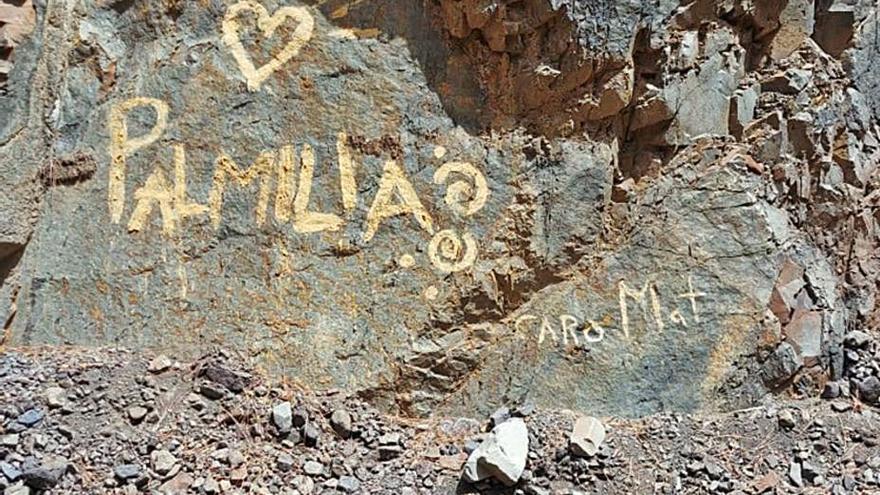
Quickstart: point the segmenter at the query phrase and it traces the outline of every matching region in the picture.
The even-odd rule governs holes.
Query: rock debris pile
[[[45,493],[278,494],[501,494],[730,493],[734,494],[799,493],[808,488],[818,493],[851,494],[880,490],[880,414],[851,395],[821,402],[775,403],[730,414],[704,417],[664,414],[637,420],[586,417],[577,413],[536,408],[529,401],[495,413],[491,418],[437,417],[430,420],[410,420],[384,415],[362,402],[334,391],[318,394],[269,378],[222,351],[188,363],[119,350],[50,349],[6,352],[0,355],[0,484],[3,495]]]

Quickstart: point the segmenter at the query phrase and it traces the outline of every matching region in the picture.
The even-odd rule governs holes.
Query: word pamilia
[[[229,187],[244,187],[257,183],[258,189],[253,220],[259,228],[268,220],[270,200],[274,194],[274,217],[278,222],[291,224],[294,231],[303,234],[340,230],[346,224],[342,216],[356,209],[358,192],[357,181],[358,167],[348,143],[348,136],[340,131],[336,143],[336,165],[343,212],[321,212],[310,209],[312,186],[317,159],[315,151],[309,144],[283,146],[279,149],[261,151],[249,166],[243,167],[222,150],[216,157],[211,189],[206,204],[194,202],[187,193],[186,147],[181,144],[171,144],[172,174],[170,178],[161,163],[156,166],[142,185],[133,190],[134,209],[127,223],[130,232],[144,231],[152,215],[158,212],[164,234],[174,235],[187,218],[207,216],[215,229],[221,225],[224,198]],[[388,218],[408,215],[420,229],[433,236],[428,251],[434,265],[443,271],[456,272],[470,267],[476,259],[477,244],[471,234],[460,235],[452,230],[435,231],[435,222],[400,163],[389,159],[384,164],[377,191],[370,204],[362,234],[364,242],[370,242]],[[112,222],[121,224],[128,195],[126,183],[128,159],[161,138],[168,125],[169,106],[164,102],[153,98],[132,98],[116,105],[109,111],[108,124],[110,132],[110,169],[108,177],[108,206]],[[437,168],[432,180],[436,186],[446,185],[445,204],[454,212],[463,217],[475,215],[485,206],[490,194],[485,175],[471,163],[450,160]],[[148,132],[138,136],[130,135],[127,123],[129,112],[146,106],[155,113],[154,124]]]

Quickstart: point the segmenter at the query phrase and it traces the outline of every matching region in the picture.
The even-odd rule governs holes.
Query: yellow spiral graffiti
[[[438,185],[445,183],[451,173],[455,173],[463,175],[470,179],[470,182],[459,180],[449,185],[445,197],[446,204],[455,212],[464,216],[470,216],[481,210],[487,202],[489,194],[489,188],[485,177],[482,172],[473,165],[466,162],[448,162],[439,168],[434,175],[434,183]]]
[[[429,257],[434,267],[445,273],[453,273],[462,271],[470,267],[475,263],[478,253],[477,243],[473,235],[469,233],[459,236],[457,232],[451,229],[442,231],[436,234],[429,245]]]

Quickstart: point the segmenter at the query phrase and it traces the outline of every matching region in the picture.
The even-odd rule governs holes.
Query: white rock
[[[516,484],[525,469],[528,453],[529,440],[527,427],[522,419],[514,418],[496,426],[482,444],[472,452],[465,465],[464,476],[467,481],[476,482],[492,477],[508,486]]]
[[[153,470],[162,475],[169,473],[173,469],[177,462],[177,460],[173,454],[166,450],[158,450],[151,453],[151,458]]]
[[[21,482],[20,482],[6,488],[3,495],[31,495],[32,492],[30,488]]]
[[[604,442],[606,435],[606,431],[604,426],[601,421],[593,417],[581,416],[576,421],[570,437],[570,449],[573,454],[580,456],[593,456],[597,454],[600,446]]]
[[[282,402],[275,406],[272,411],[272,418],[274,423],[280,432],[283,434],[289,433],[291,431],[293,424],[293,416],[291,406],[289,402]]]
[[[161,373],[172,367],[173,362],[165,355],[161,355],[154,358],[148,365],[148,371],[155,374]]]
[[[14,447],[18,445],[20,438],[19,434],[8,434],[0,436],[0,446],[9,447]]]
[[[45,394],[48,406],[54,409],[63,407],[66,403],[66,392],[63,388],[59,387],[50,387],[46,389]]]

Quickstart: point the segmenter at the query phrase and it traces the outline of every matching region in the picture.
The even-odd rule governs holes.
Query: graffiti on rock
[[[365,172],[357,147],[344,131],[336,134],[334,163],[330,167],[338,177],[336,186],[340,200],[336,211],[320,211],[311,203],[316,170],[328,161],[309,142],[284,144],[277,148],[254,152],[249,163],[240,163],[222,148],[216,152],[207,196],[202,203],[190,197],[187,181],[187,144],[171,142],[160,154],[172,157],[170,167],[159,159],[142,184],[131,185],[126,162],[132,157],[158,145],[168,129],[171,110],[164,100],[139,96],[113,104],[108,115],[109,144],[108,207],[112,223],[126,225],[128,232],[147,234],[152,222],[156,220],[164,236],[178,235],[186,226],[187,219],[202,219],[215,231],[224,224],[224,204],[231,188],[256,191],[252,221],[257,228],[265,227],[272,215],[278,224],[287,225],[298,235],[345,231],[359,205],[359,182]],[[699,304],[707,295],[695,289],[691,276],[687,280],[688,291],[674,296],[673,308],[665,307],[654,280],[635,287],[623,279],[617,282],[613,313],[596,319],[561,312],[554,315],[523,314],[515,320],[514,328],[519,335],[535,335],[539,345],[584,346],[601,343],[611,333],[619,333],[626,341],[648,328],[661,334],[668,328],[684,329],[700,323]],[[364,202],[363,224],[358,229],[364,245],[372,241],[392,217],[409,218],[413,227],[424,234],[427,259],[438,273],[449,274],[466,271],[475,265],[480,251],[476,237],[468,229],[440,227],[441,222],[420,196],[398,155],[382,163],[373,200]],[[236,61],[250,92],[257,92],[271,76],[298,55],[314,35],[315,20],[305,7],[282,7],[271,14],[255,0],[242,0],[229,8],[222,22],[222,41]],[[442,205],[459,221],[475,216],[487,206],[491,193],[485,174],[472,163],[448,158],[449,150],[438,144],[431,153],[438,164],[431,177],[432,186],[441,188]],[[242,20],[255,17],[257,36],[280,50],[259,68],[244,47]],[[133,111],[152,112],[152,123],[147,131],[134,135],[129,130],[129,119]],[[400,253],[396,260],[399,267],[408,269],[418,265],[412,253]],[[430,284],[421,295],[428,302],[439,299],[442,289]],[[123,222],[128,202],[133,203],[130,218]],[[128,198],[128,188],[133,188],[132,199]]]
[[[314,176],[319,156],[311,145],[305,143],[299,146],[286,145],[274,150],[264,150],[246,167],[221,150],[215,160],[211,189],[205,205],[193,201],[188,195],[186,147],[182,144],[172,144],[173,172],[170,180],[160,160],[142,185],[133,189],[134,208],[127,224],[128,230],[133,233],[146,231],[153,215],[159,215],[163,233],[170,236],[178,233],[186,218],[207,216],[215,230],[222,225],[224,199],[229,187],[258,187],[253,222],[260,228],[267,222],[274,191],[274,218],[281,223],[290,223],[297,234],[308,234],[338,231],[346,224],[342,214],[314,211],[310,205]],[[384,164],[376,193],[367,212],[362,238],[365,243],[372,240],[386,221],[393,217],[410,217],[419,228],[432,237],[428,247],[429,259],[437,270],[444,273],[460,272],[473,266],[478,256],[478,243],[471,233],[448,229],[435,233],[435,221],[417,193],[412,181],[398,160],[387,160]],[[112,223],[122,223],[127,197],[127,160],[136,153],[157,142],[168,126],[169,107],[164,101],[150,98],[133,98],[112,106],[108,116],[110,167],[108,177],[108,206]],[[434,185],[445,186],[445,203],[452,212],[463,217],[470,217],[483,209],[490,195],[485,175],[475,166],[467,162],[451,161],[440,166],[433,177]],[[357,206],[357,165],[345,133],[337,133],[336,168],[339,174],[338,185],[344,213],[352,212]],[[130,112],[142,108],[151,109],[155,114],[153,128],[139,137],[128,133],[127,119]],[[410,254],[399,265],[411,266],[415,263]]]
[[[305,7],[285,7],[278,9],[271,17],[263,6],[252,0],[243,0],[228,9],[222,24],[222,39],[231,52],[247,82],[249,91],[258,91],[264,82],[282,66],[296,56],[312,37],[314,30],[314,19]],[[256,15],[258,27],[266,39],[272,38],[282,25],[290,21],[296,21],[296,27],[282,50],[258,69],[242,43],[239,18],[248,12]]]
[[[676,295],[674,301],[679,302],[684,300],[690,311],[683,311],[677,307],[665,313],[663,302],[658,294],[657,283],[649,280],[638,291],[629,286],[625,280],[620,280],[617,285],[617,292],[619,307],[619,331],[627,341],[651,327],[656,331],[661,333],[670,325],[682,328],[689,328],[689,319],[694,323],[700,323],[699,301],[708,295],[694,288],[693,277],[689,276],[687,280],[688,290],[684,293]],[[593,344],[603,341],[613,326],[615,319],[608,315],[598,321],[590,318],[582,318],[569,314],[561,314],[556,318],[525,313],[515,319],[514,328],[517,333],[527,335],[536,334],[539,345],[549,342],[556,346],[583,345]],[[634,322],[638,315],[641,324]],[[554,323],[558,318],[558,326]]]

